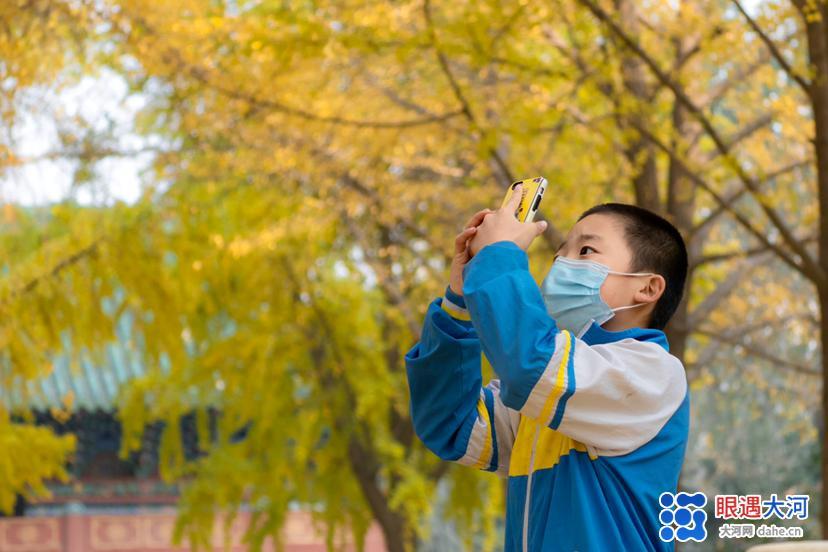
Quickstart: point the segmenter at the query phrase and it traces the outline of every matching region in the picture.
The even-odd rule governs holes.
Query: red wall
[[[0,552],[176,552],[189,550],[185,543],[180,547],[172,547],[171,537],[176,511],[171,509],[160,513],[147,513],[127,515],[76,515],[9,518],[0,518]],[[283,530],[287,552],[325,552],[324,535],[314,531],[310,522],[310,514],[305,512],[290,512]],[[247,547],[241,543],[244,527],[248,520],[248,514],[240,513],[231,528],[233,546],[229,549],[233,552],[246,552]],[[385,552],[384,541],[379,526],[373,525],[367,534],[365,552]],[[221,523],[217,521],[213,536],[214,551],[223,550],[224,539]],[[347,544],[336,550],[355,551],[353,544]],[[264,549],[271,552],[273,548],[269,541]],[[347,534],[347,542],[351,543],[351,537]]]

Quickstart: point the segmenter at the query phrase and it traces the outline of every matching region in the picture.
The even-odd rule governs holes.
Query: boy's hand
[[[546,229],[547,225],[546,221],[523,223],[517,220],[514,214],[520,202],[522,185],[517,185],[508,204],[493,212],[490,216],[486,216],[478,228],[469,244],[470,253],[472,257],[486,245],[500,241],[507,240],[516,243],[521,249],[526,250],[534,239]]]
[[[451,264],[449,285],[452,291],[462,296],[463,276],[463,269],[471,258],[469,250],[469,241],[474,235],[478,227],[487,215],[495,211],[487,208],[478,212],[469,219],[462,232],[456,236],[455,243],[455,254]]]

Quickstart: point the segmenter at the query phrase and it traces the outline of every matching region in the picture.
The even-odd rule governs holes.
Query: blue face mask
[[[580,337],[585,333],[593,321],[600,326],[613,317],[617,311],[633,308],[646,304],[642,303],[614,308],[609,307],[600,296],[600,287],[609,274],[632,276],[650,276],[654,273],[629,273],[613,271],[607,266],[594,261],[557,257],[540,287],[546,307],[550,315],[556,322],[559,329],[566,329]]]

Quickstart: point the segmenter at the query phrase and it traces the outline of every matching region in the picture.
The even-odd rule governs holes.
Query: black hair
[[[665,290],[653,309],[648,328],[663,329],[677,309],[683,295],[688,268],[688,258],[685,243],[679,231],[668,221],[654,212],[638,206],[619,203],[605,203],[592,207],[581,214],[578,221],[592,214],[605,214],[617,216],[621,220],[625,234],[625,238],[632,255],[630,272],[654,272],[664,277],[666,284]]]

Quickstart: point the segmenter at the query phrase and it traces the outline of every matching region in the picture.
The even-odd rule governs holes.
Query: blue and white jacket
[[[420,340],[405,355],[411,400],[410,408],[416,435],[440,458],[508,476],[505,547],[508,552],[672,550],[674,544],[659,541],[659,494],[676,491],[688,437],[689,395],[683,364],[670,353],[663,330],[635,328],[612,332],[593,323],[581,339],[558,327],[547,311],[539,288],[529,272],[527,254],[511,241],[500,241],[482,248],[464,269],[464,297],[446,289],[445,296],[430,302]],[[481,349],[498,377],[482,387]]]

